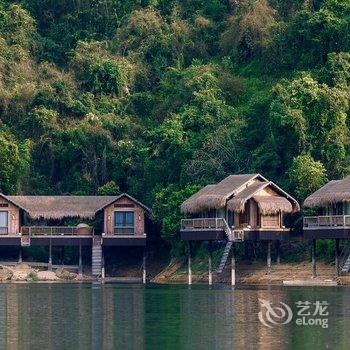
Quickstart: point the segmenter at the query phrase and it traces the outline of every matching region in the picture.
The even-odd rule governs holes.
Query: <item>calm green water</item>
[[[108,284],[104,285],[82,284],[1,284],[0,288],[0,349],[206,349],[346,349],[350,349],[350,289],[343,287],[296,288],[261,288],[237,287],[233,290],[228,286],[209,287],[204,285],[194,286],[190,289],[186,286],[150,285],[130,285]],[[328,329],[319,326],[299,326],[293,321],[285,325],[277,325],[271,329],[261,324],[257,315],[260,309],[258,298],[272,301],[277,304],[281,301],[290,305],[293,311],[298,310],[292,305],[297,301],[326,301],[330,304],[328,308]]]

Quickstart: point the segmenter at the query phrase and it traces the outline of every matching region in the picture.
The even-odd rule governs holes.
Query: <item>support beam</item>
[[[336,276],[339,276],[340,272],[339,265],[339,257],[340,253],[339,244],[339,239],[336,238],[335,241],[335,262]]]
[[[78,273],[80,277],[83,275],[83,271],[82,256],[82,249],[81,240],[79,243],[79,269]]]
[[[50,237],[49,244],[49,254],[48,269],[50,271],[52,271],[52,242]]]
[[[276,242],[276,263],[279,264],[280,264],[280,242],[278,239]]]
[[[316,273],[316,239],[313,239],[312,242],[312,278],[316,278],[317,274]]]
[[[142,278],[143,284],[146,284],[146,248],[144,248],[143,251],[143,273]]]
[[[22,263],[23,259],[22,261],[22,248],[20,245],[19,250],[18,263]]]
[[[236,282],[236,273],[235,275],[236,269],[235,251],[235,243],[233,243],[232,246],[231,251],[232,249],[231,256],[231,286],[235,286]]]
[[[209,252],[208,269],[208,281],[209,285],[212,285],[212,241],[209,241]]]
[[[249,255],[249,243],[248,241],[244,241],[244,258],[245,260],[249,260],[250,256]]]
[[[189,241],[188,259],[188,285],[191,285],[192,283],[192,274],[191,261],[192,247],[192,243],[193,242]]]
[[[271,242],[269,239],[267,242],[267,273],[270,274],[271,272]]]

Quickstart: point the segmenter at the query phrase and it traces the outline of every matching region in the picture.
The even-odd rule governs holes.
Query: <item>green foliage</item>
[[[118,185],[113,181],[110,181],[105,184],[97,188],[97,194],[102,196],[107,195],[116,195],[120,193],[120,189]]]
[[[289,170],[289,180],[293,191],[297,196],[300,200],[304,200],[307,196],[314,192],[321,187],[327,182],[326,170],[320,161],[316,161],[309,155],[304,154],[294,158],[291,166]]]
[[[240,60],[242,60],[256,56],[261,56],[262,52],[268,50],[271,44],[271,32],[276,24],[275,17],[275,11],[269,4],[267,0],[256,0],[249,2],[242,2],[238,7],[234,16],[232,16],[232,21],[228,30],[222,35],[222,46],[225,52],[231,52],[234,56]]]
[[[34,282],[38,281],[38,278],[36,273],[32,271],[28,273],[26,279],[26,280],[30,282]]]
[[[76,49],[73,64],[78,78],[82,83],[83,88],[93,93],[104,94],[121,94],[131,86],[133,82],[133,77],[135,73],[135,68],[124,58],[111,55],[99,42],[91,43],[87,43],[79,42]]]
[[[189,185],[179,191],[175,186],[171,185],[156,192],[153,210],[154,220],[161,225],[161,233],[162,237],[171,247],[171,252],[173,256],[178,256],[182,253],[184,253],[184,243],[180,239],[179,231],[181,219],[180,206],[182,202],[199,189],[199,186],[195,185]]]
[[[326,0],[321,2],[321,6],[315,11],[307,9],[303,9],[297,12],[286,26],[285,30],[281,32],[278,42],[280,52],[282,52],[282,59],[286,64],[299,67],[312,67],[326,62],[328,53],[334,52],[349,51],[350,47],[349,32],[350,8],[350,3],[345,0]]]
[[[126,191],[153,207],[155,218],[161,228],[161,235],[176,255],[184,251],[178,234],[181,202],[200,186],[217,181],[231,173],[259,172],[287,189],[301,200],[329,179],[340,178],[350,172],[349,103],[350,98],[349,2],[345,0],[319,0],[315,1],[249,0],[232,1],[210,0],[83,1],[21,0],[0,3],[0,190],[6,193],[60,194],[64,193],[113,195]]]

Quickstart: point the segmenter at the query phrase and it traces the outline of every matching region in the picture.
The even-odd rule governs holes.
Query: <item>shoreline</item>
[[[251,262],[239,261],[236,265],[236,286],[244,285],[279,286],[289,287],[292,286],[329,286],[350,285],[350,274],[339,276],[335,276],[334,265],[320,261],[318,262],[317,277],[314,279],[311,278],[311,262],[273,264],[270,275],[267,272],[266,266],[263,262],[257,261]],[[120,276],[107,276],[104,280],[87,275],[79,276],[77,274],[59,268],[55,271],[39,270],[31,268],[23,262],[12,268],[0,265],[1,274],[0,283],[4,283],[8,284],[15,283],[75,283],[79,284],[86,283],[108,283],[135,284],[142,283],[141,278],[133,268],[124,268],[118,271]],[[175,260],[166,266],[159,266],[158,262],[150,262],[147,283],[164,284],[188,284],[187,266],[183,259],[179,260]],[[194,266],[192,280],[192,284],[208,284],[208,273],[204,268],[205,263],[199,259]],[[228,264],[220,275],[213,271],[213,285],[218,284],[222,284],[231,285],[231,268]],[[3,274],[8,272],[9,269],[11,272],[11,277],[9,273],[5,279]]]

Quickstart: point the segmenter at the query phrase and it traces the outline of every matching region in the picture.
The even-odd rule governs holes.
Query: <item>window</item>
[[[0,234],[7,234],[8,232],[8,212],[6,211],[0,211]]]
[[[119,234],[133,234],[134,232],[134,212],[132,211],[115,211],[115,224],[114,233]]]

